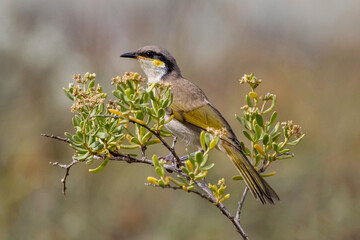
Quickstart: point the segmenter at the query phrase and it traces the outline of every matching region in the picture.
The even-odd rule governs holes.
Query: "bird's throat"
[[[153,83],[159,82],[161,79],[166,73],[167,69],[165,66],[166,65],[157,65],[152,62],[154,61],[139,59],[140,65],[143,70],[147,76],[148,82]]]

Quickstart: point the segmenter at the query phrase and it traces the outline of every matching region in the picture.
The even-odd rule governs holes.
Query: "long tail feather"
[[[223,139],[220,144],[239,171],[245,182],[247,186],[250,190],[255,199],[259,199],[263,204],[267,203],[274,204],[274,199],[280,200],[278,196],[274,190],[270,186],[259,174],[254,168],[250,162],[244,154],[239,148],[228,142]]]

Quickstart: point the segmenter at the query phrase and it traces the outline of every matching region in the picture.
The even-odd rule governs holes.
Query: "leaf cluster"
[[[64,90],[69,99],[73,101],[72,110],[75,114],[72,121],[75,131],[75,135],[67,132],[64,135],[70,140],[70,145],[76,152],[75,160],[93,163],[94,156],[101,156],[104,160],[99,168],[88,170],[92,172],[97,172],[105,167],[111,155],[115,152],[128,149],[140,149],[144,151],[148,145],[160,143],[160,137],[164,137],[171,136],[171,133],[163,129],[164,125],[167,121],[165,119],[165,110],[172,102],[172,96],[170,93],[170,86],[162,86],[154,84],[145,88],[141,86],[142,78],[136,73],[127,73],[122,77],[116,77],[116,89],[112,92],[115,99],[109,100],[106,107],[104,101],[107,95],[103,93],[100,85],[95,86],[95,74],[86,73],[82,78],[80,74],[74,76],[78,85],[70,84],[68,89]],[[130,122],[135,123],[133,128],[130,127]]]
[[[255,91],[262,81],[256,78],[253,74],[247,75],[245,74],[240,83],[247,83],[250,87],[252,91],[245,96],[246,105],[242,107],[243,112],[241,117],[236,114],[236,118],[243,127],[244,127],[243,134],[250,142],[251,147],[247,148],[243,142],[242,145],[245,154],[255,162],[254,166],[259,166],[260,162],[265,161],[267,165],[276,160],[281,159],[286,159],[294,157],[294,154],[290,153],[288,146],[293,146],[298,144],[302,140],[305,135],[301,133],[301,128],[290,121],[281,124],[277,119],[277,113],[274,109],[276,105],[276,95],[268,93],[265,96],[259,97]],[[239,175],[233,178],[236,179],[242,179]],[[275,173],[264,175],[265,176],[273,176]],[[282,126],[282,132],[280,127],[280,126]]]

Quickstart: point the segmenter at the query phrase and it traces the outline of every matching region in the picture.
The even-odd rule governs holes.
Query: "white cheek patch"
[[[162,61],[155,59],[156,60],[138,58],[140,65],[143,70],[147,76],[149,82],[152,83],[160,81],[162,76],[165,75],[166,71],[166,67],[164,63]]]

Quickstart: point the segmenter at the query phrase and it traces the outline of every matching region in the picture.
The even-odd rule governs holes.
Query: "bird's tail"
[[[245,182],[247,186],[250,190],[255,199],[259,199],[264,205],[266,202],[274,204],[274,199],[280,200],[278,196],[274,190],[270,186],[258,173],[244,154],[239,148],[228,142],[224,140],[220,142],[221,146],[226,152],[229,157],[233,162],[239,171]]]

